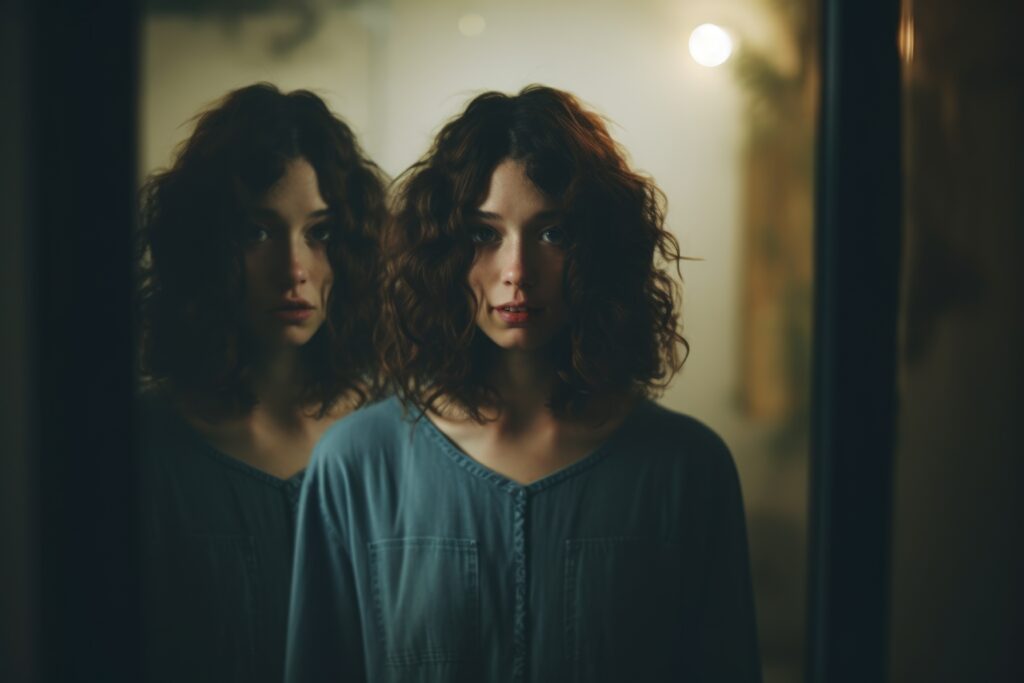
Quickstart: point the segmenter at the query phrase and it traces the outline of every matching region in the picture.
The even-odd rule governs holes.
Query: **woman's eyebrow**
[[[260,220],[265,220],[281,222],[282,219],[278,212],[272,209],[264,207],[254,207],[251,213],[253,218]],[[330,208],[324,208],[312,211],[306,217],[307,220],[334,217],[335,211]]]
[[[562,215],[562,211],[555,209],[540,212],[534,215],[529,221],[530,225],[561,219]]]
[[[560,218],[563,213],[557,209],[553,209],[540,212],[536,214],[529,219],[528,223],[532,224]],[[471,214],[475,218],[485,220],[499,220],[503,217],[500,214],[474,209]]]
[[[323,209],[319,209],[309,213],[307,218],[313,218],[332,217],[335,215],[335,211],[329,208],[325,208]]]

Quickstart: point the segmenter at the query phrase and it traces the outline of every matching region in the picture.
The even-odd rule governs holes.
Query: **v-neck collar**
[[[536,493],[552,487],[598,465],[608,457],[614,450],[613,446],[623,439],[633,429],[634,423],[654,405],[650,400],[643,398],[637,400],[621,423],[597,446],[589,453],[577,461],[528,484],[518,482],[484,465],[463,450],[437,427],[435,423],[421,410],[411,410],[409,414],[415,427],[423,423],[427,433],[439,446],[444,454],[459,466],[471,474],[487,481],[498,488],[512,494],[523,492]]]

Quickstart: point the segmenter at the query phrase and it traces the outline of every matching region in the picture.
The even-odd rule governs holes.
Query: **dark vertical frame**
[[[28,5],[28,125],[29,249],[32,339],[34,491],[38,553],[38,631],[35,640],[36,681],[139,681],[141,668],[136,474],[132,456],[132,295],[131,252],[136,177],[137,2],[95,3],[74,0],[42,0]]]
[[[31,330],[27,323],[30,270],[27,247],[29,212],[24,164],[28,156],[26,136],[28,117],[25,109],[28,75],[25,70],[27,47],[26,30],[27,0],[6,0],[0,8],[0,80],[4,85],[4,97],[0,105],[0,249],[0,312],[3,328],[0,332],[0,681],[16,683],[33,679],[36,591],[35,525],[30,421],[33,410],[28,362],[31,346]]]
[[[900,199],[900,68],[897,44],[899,0],[823,0],[822,49],[822,90],[817,167],[814,399],[811,487],[810,605],[807,680],[811,683],[882,681],[886,679],[891,491],[895,428],[898,288],[901,224]]]

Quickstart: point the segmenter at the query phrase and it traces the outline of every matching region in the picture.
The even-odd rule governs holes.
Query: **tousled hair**
[[[581,414],[593,397],[610,394],[653,395],[663,389],[683,364],[688,347],[678,325],[679,288],[665,267],[681,261],[677,241],[664,227],[664,197],[651,180],[633,171],[600,117],[584,108],[572,94],[535,84],[512,96],[496,92],[482,93],[440,131],[428,153],[399,179],[387,242],[387,269],[383,293],[385,316],[379,339],[382,367],[400,400],[423,411],[454,404],[479,422],[484,408],[500,408],[501,397],[484,375],[485,361],[493,346],[475,325],[476,300],[466,280],[477,251],[471,237],[473,213],[485,197],[494,168],[506,158],[521,162],[534,186],[559,205],[567,238],[563,289],[570,319],[554,350],[559,379],[550,403],[556,414]]]
[[[252,340],[243,327],[243,300],[246,284],[242,259],[246,225],[259,199],[282,177],[289,162],[302,157],[315,169],[320,193],[330,209],[332,238],[327,244],[327,256],[334,274],[325,323],[301,351],[308,379],[303,398],[324,414],[344,394],[358,403],[376,397],[380,385],[372,336],[379,309],[379,235],[387,216],[383,174],[362,152],[351,130],[312,92],[300,90],[284,94],[272,85],[262,83],[232,91],[217,104],[197,117],[194,132],[179,148],[172,167],[149,177],[142,190],[138,256],[138,281],[141,379],[146,387],[163,387],[201,399],[221,412],[243,411],[255,404],[250,383],[253,358]]]

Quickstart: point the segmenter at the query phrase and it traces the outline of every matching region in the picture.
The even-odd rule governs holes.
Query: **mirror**
[[[286,90],[310,88],[353,127],[367,153],[393,178],[425,152],[435,132],[474,95],[485,90],[515,91],[532,82],[569,90],[610,120],[613,135],[628,151],[634,166],[653,176],[668,198],[668,223],[690,260],[684,263],[684,333],[692,346],[689,361],[661,400],[667,407],[694,415],[719,432],[732,449],[740,471],[746,501],[765,682],[799,681],[803,667],[808,440],[811,348],[813,149],[818,80],[816,61],[817,5],[809,0],[641,0],[628,3],[605,0],[324,0],[320,2],[149,0],[143,16],[140,119],[140,169],[145,175],[170,163],[174,147],[190,133],[189,119],[231,89],[264,80]]]

